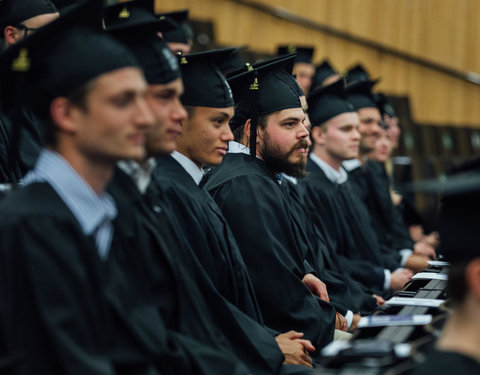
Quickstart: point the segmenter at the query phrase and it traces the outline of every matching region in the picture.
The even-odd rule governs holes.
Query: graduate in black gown
[[[305,199],[303,187],[285,177],[282,181],[282,186],[292,207],[292,211],[295,218],[298,222],[304,239],[304,243],[308,245],[307,255],[307,259],[309,263],[315,270],[318,276],[326,284],[331,304],[335,306],[336,310],[347,318],[349,328],[354,328],[361,315],[367,315],[373,313],[377,306],[377,298],[379,303],[383,303],[381,298],[368,293],[364,285],[355,280],[345,271],[336,255],[329,247],[323,235],[313,221],[305,208],[308,207]],[[352,320],[356,321],[352,327]],[[352,313],[351,317],[347,316]]]
[[[153,294],[152,307],[156,306],[169,328],[217,348],[231,348],[255,374],[277,374],[284,359],[272,333],[259,322],[251,318],[221,296],[209,274],[204,271],[203,262],[208,256],[189,246],[197,246],[199,241],[190,244],[184,241],[183,227],[196,223],[190,220],[184,223],[182,217],[173,217],[168,197],[160,200],[162,187],[157,183],[151,183],[152,172],[156,164],[154,157],[171,153],[175,147],[175,139],[180,131],[180,124],[187,116],[178,99],[183,90],[178,63],[160,38],[148,28],[137,26],[115,30],[116,37],[124,42],[142,63],[149,85],[146,96],[148,102],[156,116],[156,126],[147,133],[146,145],[148,158],[137,161],[121,161],[109,190],[122,209],[116,222],[118,252],[124,258],[137,254],[139,249],[147,249],[138,271],[133,272],[144,276]],[[207,69],[202,73],[205,78],[210,68],[209,86],[205,89],[204,98],[225,91],[226,84],[208,58]],[[208,311],[215,322],[214,336],[204,330],[205,324],[200,313],[202,309]],[[303,374],[307,369],[296,366],[285,370]],[[171,269],[185,270],[183,277],[179,276],[180,271],[166,270],[165,261]],[[302,345],[292,341],[291,345],[299,346],[299,351],[305,356]],[[186,56],[191,66],[195,66],[195,59]],[[218,263],[219,268],[228,268],[228,264]],[[121,267],[129,267],[127,261],[121,261]],[[132,222],[140,222],[138,226],[132,227]],[[212,57],[220,52],[208,52]],[[208,247],[202,247],[202,251],[209,251]],[[129,7],[130,14],[135,8]],[[226,272],[220,269],[219,274]]]
[[[14,60],[30,73],[28,82],[34,108],[47,120],[48,148],[43,150],[34,169],[25,178],[26,187],[13,192],[2,202],[1,211],[1,317],[2,347],[8,355],[18,356],[20,361],[13,374],[130,374],[189,373],[208,374],[219,372],[248,373],[236,357],[226,350],[212,349],[185,336],[167,329],[156,310],[152,311],[145,302],[146,289],[136,288],[141,285],[118,265],[119,254],[111,248],[113,229],[112,221],[117,213],[116,205],[104,189],[110,179],[116,161],[122,158],[141,158],[144,154],[143,132],[154,122],[144,98],[146,82],[137,62],[122,45],[96,31],[74,25],[96,20],[97,30],[101,29],[101,14],[98,1],[92,0],[84,3],[17,46],[9,47]],[[205,331],[215,333],[208,324]],[[68,71],[62,70],[66,63],[70,66]],[[14,70],[18,64],[9,64]]]
[[[469,170],[451,177],[445,182],[437,181],[426,189],[443,195],[439,224],[439,230],[442,241],[440,251],[450,263],[447,286],[447,293],[451,301],[452,312],[444,326],[441,334],[432,350],[426,354],[426,360],[412,373],[416,375],[431,374],[476,374],[480,372],[480,326],[478,318],[480,311],[480,246],[478,234],[480,202],[480,175],[477,171]]]
[[[343,81],[337,82],[317,90],[309,96],[309,108],[312,127],[313,150],[307,163],[308,176],[300,181],[306,192],[305,196],[313,222],[324,235],[328,244],[340,260],[340,264],[351,276],[377,292],[391,288],[400,289],[408,280],[410,275],[403,271],[392,272],[398,269],[400,256],[394,257],[382,252],[374,231],[367,211],[358,200],[348,183],[348,175],[342,167],[342,162],[358,155],[358,147],[360,136],[358,132],[358,116],[350,103],[346,101]]]
[[[15,74],[2,78],[0,89],[1,104],[0,111],[0,183],[18,184],[28,171],[32,169],[40,152],[44,145],[44,138],[42,126],[39,120],[29,107],[17,107],[15,102],[19,101],[26,94],[20,91],[13,83],[15,79]],[[0,3],[0,26],[4,49],[13,45],[40,28],[57,18],[59,14],[54,4],[47,0],[28,0],[22,1],[6,0]]]
[[[235,49],[224,49],[189,55],[181,59],[182,73],[185,91],[181,99],[189,114],[188,119],[182,120],[182,133],[177,139],[177,150],[171,155],[158,158],[154,178],[160,199],[166,203],[182,225],[180,229],[207,273],[221,295],[260,324],[264,324],[252,284],[240,252],[227,222],[213,199],[204,188],[198,186],[203,175],[202,167],[219,165],[233,136],[228,123],[233,114],[233,99],[230,94],[228,85],[219,73],[218,67]],[[275,331],[271,331],[285,354],[287,363],[296,363],[310,365],[302,346],[292,340],[300,338],[302,334],[291,331],[280,335]],[[292,346],[299,355],[291,352]],[[283,345],[286,341],[287,347]]]
[[[348,169],[350,180],[357,195],[369,211],[373,226],[380,244],[387,251],[396,251],[402,254],[402,264],[417,271],[427,267],[426,260],[420,256],[435,256],[435,251],[431,246],[422,241],[414,244],[410,237],[408,230],[390,197],[389,184],[385,169],[379,163],[368,160],[368,155],[373,149],[381,134],[383,125],[382,118],[376,99],[370,91],[374,81],[365,80],[351,83],[347,90],[347,98],[353,105],[359,116],[361,140],[359,150],[358,163]],[[418,254],[411,258],[412,253]]]
[[[290,214],[288,203],[278,183],[277,174],[283,172],[291,174],[302,173],[302,162],[306,154],[308,132],[302,123],[304,116],[295,82],[290,73],[292,56],[230,79],[238,102],[231,125],[237,140],[244,143],[230,142],[229,151],[221,165],[213,170],[204,186],[214,198],[228,222],[236,239],[253,283],[262,314],[267,326],[282,331],[293,329],[302,332],[318,349],[332,340],[335,316],[334,307],[314,296],[302,280],[306,282],[315,294],[319,294],[317,279],[309,273],[312,269],[306,265],[303,249],[299,246],[300,236]],[[273,141],[265,142],[270,137],[278,136],[284,132],[286,144],[277,144]],[[273,133],[265,132],[266,122],[272,122]],[[283,150],[274,155],[272,149],[282,146]],[[256,136],[256,121],[260,133]]]

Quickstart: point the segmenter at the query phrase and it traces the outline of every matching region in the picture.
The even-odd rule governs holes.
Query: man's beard
[[[305,169],[306,163],[306,155],[302,157],[298,162],[294,163],[288,160],[290,155],[291,155],[299,148],[305,148],[307,151],[309,147],[307,140],[303,139],[298,142],[285,154],[280,151],[270,140],[268,133],[264,132],[264,146],[261,155],[264,161],[268,166],[271,169],[276,173],[284,173],[290,176],[298,178],[306,177],[308,174]]]

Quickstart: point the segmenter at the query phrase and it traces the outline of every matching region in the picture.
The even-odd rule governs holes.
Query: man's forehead
[[[378,108],[372,107],[365,107],[367,108],[362,108],[357,111],[359,116],[361,120],[367,119],[371,119],[380,120],[381,118],[380,112]]]
[[[348,125],[357,125],[361,122],[360,121],[358,114],[355,112],[344,112],[332,118],[330,121],[335,124],[339,126]]]
[[[304,110],[300,107],[296,108],[290,108],[279,111],[275,113],[278,120],[282,121],[286,119],[296,119],[303,120],[303,119],[305,115]]]

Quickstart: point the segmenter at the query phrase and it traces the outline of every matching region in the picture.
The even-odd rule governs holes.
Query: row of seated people
[[[157,32],[172,27],[135,0],[107,8],[112,17],[103,17],[109,35],[102,31],[102,10],[97,1],[87,0],[20,42],[8,47],[0,58],[0,66],[14,91],[25,93],[13,99],[1,88],[2,111],[27,111],[38,117],[46,141],[34,168],[21,178],[21,184],[3,199],[0,208],[2,350],[13,373],[149,374],[164,373],[218,374],[229,372],[240,374],[316,373],[321,349],[334,339],[349,339],[362,315],[372,314],[394,290],[398,290],[436,254],[429,237],[413,243],[393,204],[385,172],[379,164],[367,160],[382,132],[382,118],[369,80],[359,80],[346,87],[342,79],[312,92],[307,99],[291,73],[295,54],[244,67],[226,80],[218,67],[235,49],[223,49],[175,57]],[[356,158],[357,162],[343,168],[343,161]],[[204,166],[212,168],[204,175]]]

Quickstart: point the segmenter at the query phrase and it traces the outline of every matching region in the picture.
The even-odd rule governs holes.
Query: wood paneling
[[[277,45],[291,42],[314,45],[316,49],[315,62],[328,57],[336,68],[342,71],[357,62],[362,62],[373,76],[383,77],[377,89],[393,95],[409,95],[412,108],[412,114],[415,121],[422,123],[480,127],[480,87],[445,74],[359,45],[300,26],[228,0],[156,0],[157,11],[189,8],[193,18],[213,21],[215,29],[217,42],[224,45],[249,45],[250,49],[273,54]],[[480,72],[480,23],[477,18],[480,13],[480,1],[476,0],[255,0],[262,3],[284,8],[298,15],[411,54],[462,71]]]

